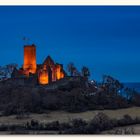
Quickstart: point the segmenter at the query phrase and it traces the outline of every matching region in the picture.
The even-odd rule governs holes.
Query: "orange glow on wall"
[[[64,78],[64,73],[63,72],[59,73],[62,75],[59,77]]]
[[[27,70],[29,74],[30,71],[30,73],[35,74],[36,72],[36,66],[37,68],[36,63],[36,49],[35,45],[28,45],[24,46],[24,61],[23,68],[26,72]]]
[[[39,73],[39,83],[42,84],[48,84],[49,82],[48,75],[47,71],[43,70]]]
[[[62,79],[60,78],[64,78],[64,74],[61,70],[61,66],[59,65],[57,65],[56,70],[56,76],[57,80]]]
[[[52,81],[56,81],[56,69],[54,67],[52,70]]]
[[[61,73],[60,72],[61,68],[60,65],[57,65],[56,70],[56,77],[58,81],[61,77]]]

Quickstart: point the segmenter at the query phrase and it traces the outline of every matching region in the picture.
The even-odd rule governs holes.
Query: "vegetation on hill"
[[[34,85],[30,86],[28,84],[22,85],[18,84],[17,80],[12,78],[11,82],[5,81],[0,81],[0,112],[4,115],[9,115],[14,114],[21,115],[31,113],[29,112],[41,113],[45,112],[49,110],[63,110],[71,112],[80,112],[88,110],[105,109],[115,109],[124,108],[132,106],[140,106],[140,94],[133,90],[128,88],[124,88],[122,84],[117,80],[110,76],[104,75],[101,83],[89,83],[88,79],[90,75],[90,72],[88,68],[84,66],[81,71],[81,74],[78,72],[73,63],[68,64],[68,70],[71,76],[65,78],[51,85],[47,86]],[[11,69],[13,69],[10,64],[9,68],[11,74]],[[58,88],[49,88],[52,86],[56,87]]]
[[[88,87],[84,86],[83,85],[83,79],[81,80],[75,81],[75,80],[68,82],[66,86],[61,86],[61,85],[56,89],[49,90],[42,86],[24,86],[12,84],[0,83],[0,109],[1,113],[5,115],[16,114],[20,116],[21,115],[31,113],[29,112],[41,113],[52,110],[63,110],[71,112],[80,112],[88,110],[105,109],[115,109],[124,108],[132,106],[139,106],[140,96],[137,92],[131,91],[127,89],[125,92],[125,96],[120,94],[119,90],[123,88],[121,82],[120,84],[118,80],[116,80],[109,76],[105,76],[102,83],[100,84],[95,85],[95,84],[88,83]],[[88,82],[86,81],[86,79],[84,83]],[[127,98],[125,97],[127,94]]]

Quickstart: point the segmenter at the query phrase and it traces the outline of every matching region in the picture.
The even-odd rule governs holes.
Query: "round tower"
[[[26,73],[30,73],[35,74],[36,72],[36,67],[37,69],[36,62],[36,47],[33,43],[33,45],[25,45],[24,48],[24,62],[23,67],[24,71],[28,72]]]

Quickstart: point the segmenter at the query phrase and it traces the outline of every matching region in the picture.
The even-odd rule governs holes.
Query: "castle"
[[[46,58],[42,64],[37,64],[36,61],[36,47],[33,43],[32,45],[25,45],[24,48],[24,61],[23,65],[19,70],[15,69],[14,70],[12,74],[12,77],[17,78],[23,77],[30,78],[32,75],[32,77],[36,77],[38,84],[45,85],[56,81],[65,77],[66,76],[66,72],[64,71],[63,66],[62,64],[55,63],[51,57],[49,56]]]

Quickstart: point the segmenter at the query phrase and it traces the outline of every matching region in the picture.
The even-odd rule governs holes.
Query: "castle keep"
[[[37,64],[36,61],[36,47],[33,43],[33,45],[25,45],[24,48],[24,62],[22,68],[21,68],[18,70],[14,70],[12,76],[17,78],[18,77],[26,77],[28,78],[33,77],[37,77],[37,81],[38,83],[43,85],[48,84],[52,82],[54,82],[65,77],[66,74],[63,68],[63,65],[61,64],[55,63],[51,57],[49,56],[46,58],[42,64]]]

